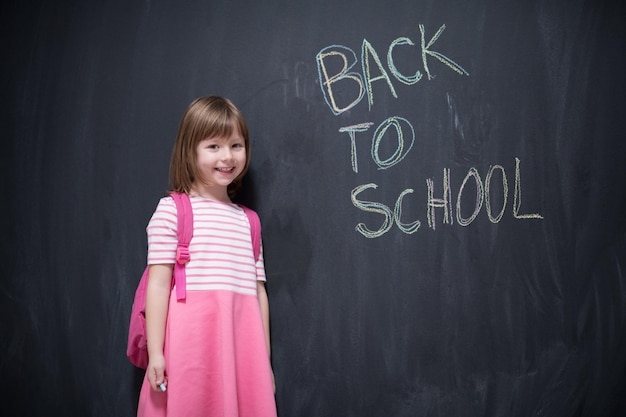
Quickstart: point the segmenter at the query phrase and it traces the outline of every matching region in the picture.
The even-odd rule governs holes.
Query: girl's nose
[[[228,147],[224,149],[222,153],[222,158],[220,158],[224,161],[227,161],[232,159],[232,152],[230,148]]]

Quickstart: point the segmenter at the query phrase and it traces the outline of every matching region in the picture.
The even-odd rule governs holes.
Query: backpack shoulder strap
[[[176,204],[177,210],[177,224],[178,244],[176,252],[176,262],[174,266],[174,278],[176,285],[177,300],[181,300],[186,298],[186,278],[185,265],[190,259],[189,245],[193,235],[193,213],[189,196],[185,193],[172,193],[171,195]]]
[[[247,216],[250,224],[251,232],[251,239],[252,239],[255,261],[258,261],[260,255],[260,251],[261,243],[260,244],[261,236],[261,228],[260,219],[257,213],[253,210],[247,207],[240,204],[239,206],[243,209]]]

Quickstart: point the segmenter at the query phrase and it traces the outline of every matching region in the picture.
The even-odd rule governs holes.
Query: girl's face
[[[198,143],[196,150],[196,161],[198,172],[200,176],[199,181],[196,181],[195,185],[201,195],[208,194],[205,196],[221,199],[227,194],[227,188],[230,183],[239,176],[245,167],[246,159],[246,155],[245,142],[238,129],[234,129],[232,133],[229,137],[218,137],[205,139]]]

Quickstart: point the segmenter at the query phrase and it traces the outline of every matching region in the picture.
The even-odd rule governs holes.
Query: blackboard
[[[147,220],[166,189],[169,156],[182,111],[196,97],[212,94],[230,97],[246,115],[252,135],[252,165],[238,200],[256,209],[262,218],[279,416],[626,416],[626,192],[624,122],[626,115],[624,2],[591,0],[245,1],[13,1],[3,12],[2,176],[5,188],[2,210],[0,378],[3,415],[134,416],[141,375],[125,358],[126,331],[133,294],[145,261]]]

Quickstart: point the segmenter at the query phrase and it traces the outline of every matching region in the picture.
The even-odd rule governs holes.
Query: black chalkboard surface
[[[624,123],[626,116],[624,3],[610,0],[272,1],[163,1],[51,2],[29,0],[13,2],[1,15],[4,38],[1,171],[6,191],[2,209],[0,378],[3,416],[134,416],[141,376],[125,358],[126,333],[133,294],[146,258],[145,224],[166,189],[169,156],[182,111],[196,97],[211,94],[229,96],[246,115],[252,134],[252,165],[239,200],[259,211],[262,221],[270,306],[277,406],[281,417],[372,416],[626,416],[626,190]]]

